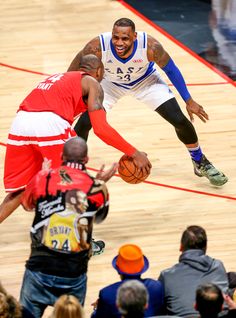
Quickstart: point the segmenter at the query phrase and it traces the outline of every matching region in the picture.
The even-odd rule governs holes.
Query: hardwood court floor
[[[186,226],[193,224],[202,225],[207,231],[209,240],[208,253],[224,262],[227,270],[235,270],[236,180],[235,157],[236,159],[235,124],[236,112],[235,107],[236,89],[224,79],[133,13],[116,1],[96,0],[89,2],[84,0],[38,1],[24,1],[11,0],[0,3],[0,41],[1,45],[0,56],[0,101],[0,142],[6,143],[8,130],[20,102],[44,76],[16,68],[50,74],[65,71],[74,56],[86,42],[100,33],[110,30],[115,20],[125,16],[134,20],[138,30],[145,30],[154,37],[158,38],[179,66],[188,84],[201,84],[189,87],[193,97],[206,108],[211,120],[205,124],[196,118],[195,123],[201,145],[208,158],[228,175],[230,181],[222,188],[214,188],[203,178],[198,178],[194,176],[191,162],[184,146],[178,142],[172,127],[142,104],[130,98],[124,97],[108,115],[108,120],[119,132],[139,149],[147,152],[152,163],[153,167],[149,182],[136,185],[125,184],[120,178],[115,176],[108,184],[110,192],[110,213],[106,221],[94,227],[94,238],[106,240],[106,249],[103,255],[92,258],[89,265],[87,298],[85,307],[87,318],[92,310],[90,305],[97,297],[100,288],[119,279],[111,264],[111,260],[115,256],[120,245],[128,242],[139,244],[150,261],[150,270],[143,276],[156,278],[161,270],[177,262],[180,235]],[[10,293],[18,297],[25,263],[29,253],[29,231],[33,214],[25,212],[20,208],[0,226],[0,279]],[[121,153],[106,145],[91,133],[88,141],[90,157],[88,167],[98,169],[103,162],[108,166],[119,159]],[[0,149],[1,201],[5,196],[2,182],[5,147],[1,144]],[[184,111],[186,105],[177,97]],[[14,66],[10,69],[3,64]],[[44,316],[51,312],[50,307]]]

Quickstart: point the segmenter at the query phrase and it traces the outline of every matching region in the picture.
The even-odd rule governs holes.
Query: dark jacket
[[[194,309],[195,297],[195,293],[198,286],[205,283],[213,283],[217,285],[225,292],[228,290],[228,278],[223,263],[219,260],[214,259],[209,256],[205,255],[203,250],[187,250],[180,255],[179,262],[172,267],[161,272],[159,279],[163,284],[165,296],[165,304],[168,314],[173,315],[177,315],[182,317],[189,316],[198,316],[198,312]]]
[[[92,318],[120,318],[121,316],[117,308],[116,303],[116,297],[117,291],[119,287],[125,280],[112,284],[100,290],[99,295],[97,310],[93,311]],[[161,314],[164,302],[164,292],[162,284],[158,281],[151,279],[142,279],[136,276],[131,278],[137,279],[144,283],[149,293],[149,303],[148,307],[145,311],[144,317],[153,316]]]

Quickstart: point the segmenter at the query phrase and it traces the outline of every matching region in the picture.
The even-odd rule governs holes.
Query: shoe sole
[[[92,256],[94,256],[102,254],[104,251],[103,249],[102,251],[93,253]]]

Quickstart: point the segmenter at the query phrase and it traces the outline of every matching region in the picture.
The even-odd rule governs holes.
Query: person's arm
[[[67,71],[77,71],[79,68],[80,61],[82,56],[89,54],[93,54],[97,56],[97,57],[101,59],[102,57],[100,41],[99,37],[96,37],[85,45],[85,46],[75,57],[72,61]]]
[[[99,138],[109,145],[110,145],[131,157],[133,157],[136,165],[139,169],[143,170],[150,171],[151,165],[145,153],[139,151],[125,140],[116,130],[109,125],[106,119],[106,113],[103,108],[102,104],[103,100],[103,91],[101,85],[94,79],[89,76],[84,76],[81,83],[82,83],[83,94],[88,95],[88,103],[87,101],[89,115],[94,132]]]
[[[109,169],[105,170],[104,171],[105,165],[105,164],[102,165],[97,173],[95,178],[101,180],[103,180],[105,182],[109,181],[111,178],[117,171],[118,167],[118,163],[113,163],[111,167]]]
[[[193,114],[197,115],[200,119],[204,122],[209,119],[207,114],[204,110],[202,106],[195,102],[192,98],[187,88],[186,84],[182,75],[179,69],[176,65],[173,60],[158,41],[152,37],[148,35],[148,47],[147,52],[148,60],[156,63],[166,74],[179,93],[182,98],[186,103],[186,107],[191,120],[192,122],[194,119]]]

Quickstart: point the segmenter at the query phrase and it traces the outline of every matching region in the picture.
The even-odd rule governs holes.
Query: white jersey
[[[107,32],[100,35],[100,40],[102,52],[102,61],[104,65],[105,71],[104,78],[118,86],[123,87],[127,89],[132,88],[147,78],[152,74],[157,71],[155,67],[154,62],[149,62],[147,58],[147,36],[146,32],[137,32],[137,38],[134,43],[133,53],[126,59],[121,59],[117,54],[111,40],[112,36],[112,32]]]

